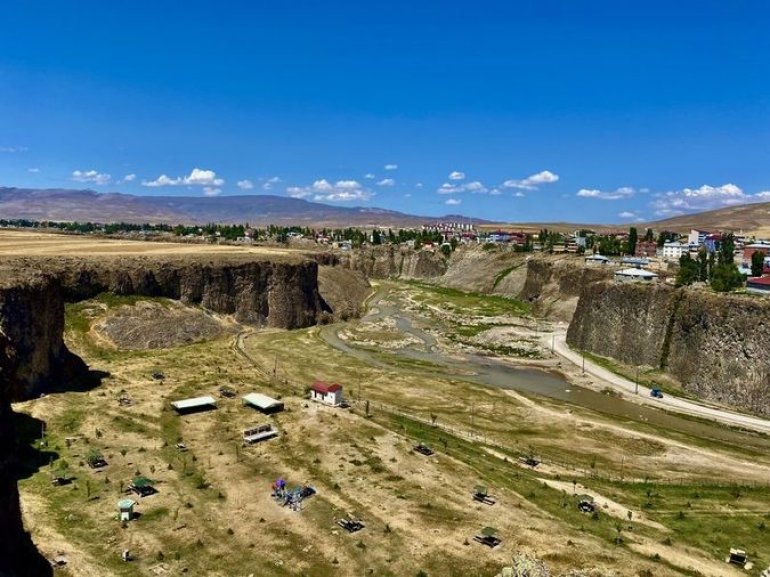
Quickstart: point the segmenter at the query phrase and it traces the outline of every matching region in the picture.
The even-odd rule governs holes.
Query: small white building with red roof
[[[310,400],[322,403],[331,406],[337,406],[341,405],[343,401],[342,392],[342,386],[336,383],[331,384],[320,381],[317,381],[310,386]]]

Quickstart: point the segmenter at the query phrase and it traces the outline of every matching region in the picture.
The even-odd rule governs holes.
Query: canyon
[[[63,340],[65,303],[87,299],[106,291],[119,295],[161,296],[200,306],[215,312],[232,315],[241,323],[289,329],[304,327],[333,318],[333,313],[318,291],[318,264],[312,259],[293,257],[289,258],[255,259],[247,257],[217,257],[216,262],[206,258],[187,257],[175,259],[137,256],[133,257],[67,258],[6,258],[0,266],[0,416],[0,523],[4,537],[0,542],[0,577],[50,575],[51,567],[36,551],[22,523],[16,479],[19,464],[16,460],[18,443],[11,404],[88,377],[88,367],[67,349]],[[348,282],[361,282],[357,277]]]

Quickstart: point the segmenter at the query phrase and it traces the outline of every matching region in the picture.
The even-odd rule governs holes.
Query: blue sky
[[[770,198],[770,5],[761,1],[607,1],[341,2],[94,2],[6,1],[0,19],[0,186],[69,187],[152,195],[280,194],[344,205],[369,205],[429,215],[452,213],[510,221],[630,222]]]

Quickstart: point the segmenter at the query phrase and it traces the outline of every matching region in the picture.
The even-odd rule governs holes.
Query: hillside
[[[645,224],[656,229],[666,229],[674,231],[681,231],[693,229],[742,231],[747,234],[754,234],[758,236],[765,236],[770,235],[770,203],[754,203],[750,204],[739,205],[698,213],[679,216]]]
[[[94,222],[114,222],[187,224],[226,223],[249,223],[255,226],[278,225],[335,226],[362,226],[373,225],[396,226],[416,226],[437,220],[461,220],[469,218],[457,215],[433,216],[420,216],[372,207],[339,207],[299,199],[273,195],[250,195],[211,197],[167,196],[139,196],[116,193],[100,193],[90,190],[46,189],[31,189],[0,187],[0,218],[13,219]],[[489,222],[474,218],[474,222]]]

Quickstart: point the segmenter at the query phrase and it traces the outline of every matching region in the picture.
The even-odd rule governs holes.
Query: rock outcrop
[[[16,439],[11,399],[19,395],[29,381],[48,377],[47,371],[66,357],[61,335],[63,324],[63,302],[50,302],[56,291],[52,289],[50,279],[34,275],[10,286],[4,281],[0,286],[0,532],[0,577],[43,576],[52,574],[51,566],[36,551],[29,536],[23,529],[16,478]],[[42,342],[51,342],[51,347],[37,347],[38,338]],[[41,315],[35,318],[38,309]],[[50,319],[52,326],[46,324]]]
[[[600,283],[585,286],[567,335],[567,342],[573,347],[609,357],[630,365],[641,365],[661,369],[679,381],[684,389],[702,398],[725,403],[761,415],[770,416],[770,335],[770,301],[742,295],[720,295],[704,291],[657,285]]]
[[[439,277],[447,271],[447,261],[442,253],[429,250],[416,250],[386,245],[382,245],[349,252],[340,257],[340,265],[361,272],[369,278],[430,278]]]

